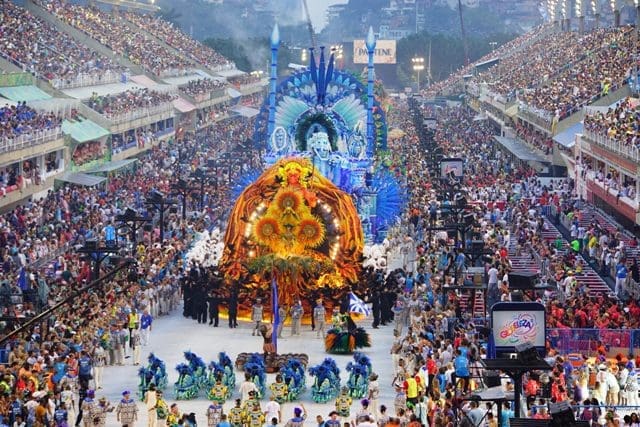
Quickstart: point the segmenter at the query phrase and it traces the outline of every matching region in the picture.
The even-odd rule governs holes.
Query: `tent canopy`
[[[172,103],[175,109],[182,113],[187,113],[192,111],[196,109],[196,108],[193,104],[181,97],[178,98],[172,101]]]
[[[550,163],[546,159],[534,151],[523,143],[517,140],[512,138],[508,138],[495,135],[494,139],[519,159],[523,161],[534,161],[542,163]]]
[[[25,102],[48,99],[52,98],[51,96],[37,87],[33,85],[27,85],[25,86],[0,87],[0,96],[4,97],[10,100],[18,102],[21,101],[27,101]]]
[[[583,133],[583,123],[579,122],[570,127],[556,135],[553,138],[554,141],[567,148],[572,148],[575,144],[575,135]]]
[[[251,118],[259,114],[259,110],[254,108],[248,107],[241,105],[232,108],[231,111],[236,113],[242,117]]]
[[[76,185],[92,187],[106,180],[106,178],[88,174],[84,173],[70,173],[68,172],[63,175],[55,179]]]
[[[90,120],[86,119],[79,119],[75,121],[64,120],[62,126],[63,133],[69,134],[74,141],[81,143],[89,141],[96,140],[109,135],[111,133]]]
[[[121,169],[133,163],[137,162],[137,159],[122,159],[124,160],[111,161],[97,166],[93,168],[86,171],[86,172],[91,174],[96,173],[106,173]]]

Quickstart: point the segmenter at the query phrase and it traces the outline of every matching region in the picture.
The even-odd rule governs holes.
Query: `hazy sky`
[[[316,32],[319,32],[324,27],[325,23],[325,11],[329,5],[338,4],[343,4],[348,3],[348,0],[306,0],[309,7],[313,25]]]

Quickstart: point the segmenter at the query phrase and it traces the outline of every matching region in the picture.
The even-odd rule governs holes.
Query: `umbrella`
[[[349,312],[362,314],[366,316],[370,316],[370,310],[364,301],[357,297],[354,293],[350,292],[349,295]]]

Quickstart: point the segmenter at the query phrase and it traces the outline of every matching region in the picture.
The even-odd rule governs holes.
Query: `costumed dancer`
[[[182,414],[179,409],[177,403],[173,403],[170,407],[170,409],[166,422],[167,426],[171,427],[175,427],[179,426],[182,419]]]
[[[337,312],[337,308],[334,308],[332,319],[332,329],[329,330],[325,338],[325,350],[330,353],[345,354],[352,353],[356,348],[371,347],[369,334],[362,328],[356,325],[348,313],[343,313]]]
[[[255,322],[255,326],[252,332],[252,336],[255,336],[260,330],[261,323],[263,319],[264,307],[262,306],[261,299],[257,298],[255,303],[253,304],[252,308],[251,321]]]
[[[270,385],[270,389],[275,399],[279,404],[283,404],[287,399],[288,391],[288,387],[286,383],[285,384],[281,374],[276,374],[276,382]]]
[[[218,423],[220,423],[222,417],[223,411],[223,407],[221,403],[216,402],[212,402],[207,409],[206,413],[207,421],[207,427],[217,427]]]
[[[215,383],[212,387],[209,393],[208,397],[213,401],[217,403],[222,404],[226,401],[227,393],[228,389],[227,386],[222,383],[222,377],[218,376]]]
[[[133,365],[140,365],[141,351],[141,340],[140,331],[137,329],[131,329],[131,341],[130,343],[132,348],[133,354]]]
[[[263,357],[266,364],[268,355],[275,355],[276,351],[275,347],[272,340],[273,329],[272,326],[268,326],[265,324],[261,325],[259,330],[260,334],[263,338]]]
[[[242,403],[241,399],[236,399],[235,406],[230,409],[228,419],[232,427],[241,427],[244,419],[244,411],[242,407]]]
[[[350,416],[350,408],[352,403],[352,399],[349,395],[349,388],[345,386],[342,386],[340,395],[336,399],[335,403],[335,407],[336,411],[341,418],[346,422]]]
[[[156,411],[158,423],[159,426],[163,426],[167,425],[167,420],[170,412],[169,407],[166,401],[164,400],[162,390],[157,390],[156,392],[157,396]]]
[[[260,407],[259,402],[253,402],[250,408],[244,414],[244,423],[246,427],[262,427],[265,421],[265,417],[263,412]]]
[[[97,405],[94,406],[94,411],[91,415],[92,427],[106,427],[106,421],[107,413],[112,412],[114,409],[109,402],[106,397],[101,397]]]
[[[116,407],[116,413],[117,421],[121,423],[122,427],[133,427],[137,420],[138,409],[135,401],[131,399],[129,390],[122,393],[123,398],[120,401]],[[138,331],[135,328],[134,331]]]

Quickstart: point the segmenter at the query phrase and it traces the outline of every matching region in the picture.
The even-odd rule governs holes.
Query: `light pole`
[[[412,59],[413,69],[417,74],[417,87],[418,93],[420,90],[420,72],[424,70],[424,58],[422,57],[413,57]]]

